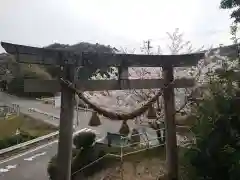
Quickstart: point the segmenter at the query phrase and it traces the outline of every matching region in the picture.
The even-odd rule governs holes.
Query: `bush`
[[[57,155],[56,155],[52,157],[48,164],[47,170],[49,177],[50,180],[56,180],[57,179],[56,174],[57,176]]]
[[[196,137],[196,143],[189,149],[185,150],[182,167],[184,180],[200,180],[204,179],[215,180],[236,180],[240,179],[240,128],[240,117],[238,108],[239,104],[239,100],[236,94],[237,90],[231,80],[225,77],[228,76],[221,76],[221,78],[213,80],[209,86],[209,92],[206,96],[203,101],[196,105],[193,112],[196,119],[196,123],[192,129],[192,130]]]
[[[51,76],[46,72],[44,70],[37,66],[33,66],[29,67],[24,67],[19,75],[13,78],[9,83],[7,92],[18,96],[29,97],[35,97],[33,98],[42,97],[49,97],[54,96],[54,94],[46,92],[25,92],[24,89],[24,80],[27,79],[42,79],[46,80],[51,79]]]
[[[83,132],[74,137],[74,144],[76,147],[76,149],[73,149],[72,154],[72,173],[73,173],[79,170],[84,167],[88,164],[105,155],[104,151],[99,149],[94,143],[95,141],[96,136],[94,133],[90,132]],[[104,163],[103,161],[99,161],[90,167],[78,172],[77,175],[81,175],[85,177],[89,176],[96,172],[100,171],[104,167]],[[56,180],[57,160],[56,162],[57,158],[55,155],[49,162],[47,172],[48,170],[49,178],[52,180]]]
[[[104,151],[100,151],[95,147],[97,146],[91,146],[93,147],[89,147],[78,152],[78,153],[72,162],[72,171],[73,173],[78,171],[77,176],[81,175],[81,177],[87,177],[91,176],[95,173],[101,171],[105,166],[105,165],[104,161],[96,161],[98,159],[106,154],[105,153]],[[86,166],[95,161],[96,162],[89,167],[87,167]],[[81,168],[83,170],[79,171]],[[83,168],[85,167],[87,168]]]
[[[9,141],[5,139],[0,139],[0,149],[3,149],[9,147],[10,145]]]
[[[47,170],[49,177],[50,180],[56,180],[57,176],[56,177],[57,173],[57,155],[56,155],[52,157],[48,164]],[[72,158],[73,158],[78,154],[79,150],[73,148],[72,151]]]
[[[80,133],[74,137],[73,142],[73,143],[76,147],[78,149],[83,148],[87,148],[94,144],[96,138],[96,134],[95,134],[92,132],[83,132],[81,133]]]
[[[2,139],[0,139],[0,149],[8,148],[8,147],[21,143],[25,142],[32,139],[37,138],[35,137],[25,133],[19,133],[21,134],[10,136],[11,137],[6,137]]]

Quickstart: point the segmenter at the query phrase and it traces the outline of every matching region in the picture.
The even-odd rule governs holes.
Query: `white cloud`
[[[226,11],[219,10],[219,0],[181,0],[170,0],[166,1],[162,0],[123,0],[119,1],[113,0],[67,0],[43,0],[39,1],[27,0],[0,0],[1,5],[0,10],[0,40],[22,44],[38,46],[47,45],[54,42],[73,44],[81,41],[96,42],[113,45],[118,47],[121,46],[130,48],[139,47],[141,42],[149,38],[154,39],[165,37],[165,33],[179,27],[186,34],[186,38],[192,41],[197,46],[204,44],[210,44],[229,43],[228,32],[230,22],[229,17],[229,13]],[[217,34],[215,30],[219,31]],[[4,50],[0,49],[0,52]]]

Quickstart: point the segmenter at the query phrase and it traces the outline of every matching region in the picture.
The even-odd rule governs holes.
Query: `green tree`
[[[224,63],[229,63],[225,66],[217,71],[208,72],[208,84],[202,100],[195,104],[192,109],[192,114],[196,121],[195,125],[191,129],[195,137],[195,143],[190,148],[185,151],[183,160],[184,162],[182,175],[184,180],[200,180],[204,179],[215,180],[236,180],[240,179],[240,150],[240,114],[238,110],[239,102],[239,98],[236,94],[238,90],[234,76],[235,73],[233,69],[237,64],[228,60]]]
[[[49,80],[51,79],[51,75],[37,65],[28,65],[24,64],[22,65],[18,65],[20,66],[19,69],[20,69],[18,74],[16,74],[8,84],[8,93],[13,94],[18,96],[29,97],[35,97],[50,96],[54,96],[54,94],[46,92],[47,93],[37,92],[25,92],[24,89],[24,80],[27,79],[34,79]]]
[[[222,0],[220,4],[220,8],[225,9],[233,9],[233,10],[231,14],[231,18],[233,18],[235,22],[235,23],[239,23],[240,21],[240,1],[238,0]]]

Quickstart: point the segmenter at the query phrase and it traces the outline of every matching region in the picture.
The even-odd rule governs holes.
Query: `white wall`
[[[55,103],[54,104],[55,108],[60,108],[61,104],[61,96],[59,95],[54,97]]]

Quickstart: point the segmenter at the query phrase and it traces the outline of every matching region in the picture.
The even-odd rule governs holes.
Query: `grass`
[[[57,130],[57,128],[51,125],[46,123],[39,120],[33,119],[32,117],[25,115],[21,114],[18,116],[12,116],[5,120],[0,120],[0,138],[8,137],[14,135],[17,129],[21,130],[23,132],[27,133],[32,136],[40,136],[45,135],[49,133],[53,132]]]

